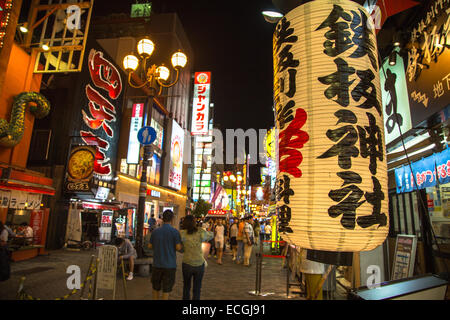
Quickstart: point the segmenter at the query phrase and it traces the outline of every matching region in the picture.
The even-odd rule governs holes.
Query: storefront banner
[[[11,193],[10,191],[0,191],[0,208],[8,208],[9,206],[10,201]]]
[[[170,153],[169,173],[168,182],[168,186],[177,190],[180,190],[182,185],[183,163],[184,134],[184,131],[178,124],[174,119],[172,122],[172,135]]]
[[[68,216],[66,232],[66,236],[65,240],[67,244],[70,240],[77,241],[81,241],[82,232],[81,209],[78,209],[76,204],[71,204],[69,209]]]
[[[403,60],[399,54],[400,48],[396,49],[397,55],[397,62],[393,67],[389,63],[389,59],[386,60],[380,71],[380,77],[382,92],[382,99],[384,120],[385,138],[386,145],[400,136],[400,128],[402,133],[405,133],[412,128],[410,109],[404,64],[403,65]]]
[[[450,98],[450,39],[448,35],[450,30],[449,16],[450,10],[450,0],[436,0],[431,1],[427,11],[424,11],[423,18],[416,26],[411,34],[410,43],[407,54],[407,83],[411,108],[412,125],[415,127],[428,118],[441,110],[448,105]]]
[[[438,179],[440,184],[443,184],[450,183],[450,149],[448,148],[446,149],[440,153],[435,155],[436,164]]]
[[[151,121],[151,127],[154,128],[157,134],[156,140],[153,143],[153,145],[157,147],[160,150],[164,149],[163,148],[163,142],[164,130],[162,126],[157,122],[153,119]]]
[[[411,169],[409,165],[405,165],[399,168],[395,169],[396,182],[397,188],[397,194],[402,193],[411,192],[417,189],[415,185],[417,183],[418,189],[422,189],[435,186],[439,180],[439,184],[450,183],[450,149],[447,148],[440,153],[432,155],[419,161],[411,163],[413,173],[411,173]]]
[[[21,210],[25,209],[27,204],[28,194],[25,192],[20,191],[16,190],[12,190],[11,192],[10,201],[10,208],[13,209],[17,209]]]
[[[139,164],[139,158],[140,144],[137,137],[138,133],[142,126],[142,121],[145,107],[143,103],[137,103],[133,105],[132,115],[131,119],[129,137],[127,160],[127,164]]]
[[[27,196],[27,208],[30,209],[35,210],[40,208],[42,201],[42,194],[32,194],[30,192]]]
[[[433,155],[423,159],[412,164],[413,172],[416,180],[415,181],[418,187],[418,189],[422,189],[436,186],[436,179],[435,160],[435,156]]]
[[[44,210],[35,210],[31,212],[30,225],[32,227],[33,231],[33,239],[35,244],[40,244],[42,239],[41,237],[42,233],[42,227],[44,216]]]

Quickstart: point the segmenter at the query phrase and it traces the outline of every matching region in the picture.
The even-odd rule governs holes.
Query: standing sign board
[[[397,239],[392,270],[391,280],[395,280],[408,278],[413,276],[417,244],[417,237],[412,235],[397,235]]]
[[[96,287],[96,297],[98,297],[98,290],[104,290],[113,291],[113,299],[115,299],[116,283],[117,263],[118,253],[118,249],[114,246],[106,245],[99,248],[99,260],[97,280]]]

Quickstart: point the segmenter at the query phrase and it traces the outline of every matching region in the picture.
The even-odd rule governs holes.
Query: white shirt
[[[307,259],[307,250],[303,249],[301,253],[301,259],[300,270],[302,273],[309,274],[324,274],[325,272],[325,268],[324,264],[318,262],[312,261]]]
[[[24,231],[24,237],[28,238],[32,238],[33,236],[33,230],[29,225]]]
[[[270,229],[272,229],[270,225],[266,225],[265,228],[265,232],[266,234],[270,234],[272,230]]]
[[[224,226],[222,225],[218,226],[216,226],[215,230],[216,234],[215,235],[215,239],[216,241],[220,241],[224,240]]]
[[[0,241],[5,242],[9,241],[8,240],[8,231],[5,229],[1,232],[0,237]]]

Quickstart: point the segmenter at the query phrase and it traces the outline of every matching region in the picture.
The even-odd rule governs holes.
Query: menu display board
[[[394,257],[392,272],[391,280],[395,280],[407,278],[414,276],[413,275],[417,244],[417,237],[412,235],[397,235],[396,247]]]

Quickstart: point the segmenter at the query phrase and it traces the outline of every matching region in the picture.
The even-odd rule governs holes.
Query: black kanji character
[[[396,84],[397,76],[394,72],[393,74],[390,69],[387,69],[384,90],[389,92],[390,100],[385,109],[386,113],[389,117],[386,122],[386,127],[388,134],[392,133],[397,123],[400,128],[403,124],[403,119],[401,115],[397,111],[397,101],[398,103],[397,97]]]
[[[376,88],[372,81],[376,78],[374,74],[370,69],[367,70],[358,70],[357,74],[360,79],[360,81],[357,86],[353,89],[352,94],[353,99],[358,102],[360,101],[362,97],[366,98],[366,101],[357,107],[365,109],[369,109],[375,107],[380,116],[382,111],[381,106],[377,98],[377,93]],[[370,92],[367,90],[370,89]]]
[[[289,227],[289,223],[291,219],[291,209],[288,205],[284,205],[278,208],[279,228],[279,232],[292,233],[293,233],[293,229]]]
[[[352,11],[353,16],[353,20],[351,26],[352,30],[354,31],[354,35],[352,39],[353,43],[357,45],[357,48],[350,57],[353,58],[359,58],[368,55],[372,65],[374,69],[378,71],[378,62],[376,56],[375,57],[376,48],[374,43],[370,36],[371,33],[367,26],[368,24],[368,19],[365,13],[359,8],[360,16],[356,11]]]
[[[376,177],[372,176],[373,184],[374,186],[373,193],[365,192],[365,198],[373,207],[373,211],[371,215],[358,217],[357,222],[358,225],[363,228],[367,228],[377,224],[382,227],[387,225],[387,217],[385,213],[381,213],[381,202],[385,199],[385,195],[382,191],[381,185],[379,181]]]
[[[322,155],[317,158],[321,159],[330,158],[338,155],[338,163],[341,168],[346,169],[350,169],[352,165],[351,161],[351,157],[355,158],[359,156],[359,150],[355,145],[358,139],[358,134],[355,126],[348,125],[334,130],[328,130],[326,134],[329,139],[334,142],[339,142],[332,147]],[[354,123],[356,117],[352,111],[346,110],[348,112],[344,113],[339,111],[334,114],[339,119],[338,123],[344,122],[351,121],[350,123]]]
[[[369,119],[369,126],[362,127],[357,125],[360,141],[360,151],[363,158],[370,157],[370,163],[369,168],[372,174],[375,175],[377,171],[377,159],[383,162],[384,154],[382,135],[381,130],[377,124],[374,116],[370,113],[366,113]]]
[[[335,190],[331,190],[329,193],[329,197],[334,201],[340,203],[329,208],[328,213],[331,218],[336,218],[342,215],[341,224],[345,229],[353,230],[355,229],[356,213],[356,209],[362,205],[366,200],[359,202],[362,197],[363,197],[364,193],[356,184],[361,183],[362,179],[357,173],[348,171],[350,172],[342,172],[337,174],[344,180],[344,182],[341,189]]]
[[[353,67],[349,67],[348,63],[342,58],[338,58],[334,60],[334,61],[337,66],[338,71],[331,74],[323,77],[319,77],[318,79],[322,84],[329,85],[329,88],[324,91],[325,97],[330,100],[336,96],[338,96],[338,99],[334,101],[345,107],[349,106],[349,88],[355,80],[349,81],[349,77],[355,73],[355,69]]]
[[[352,19],[350,14],[346,13],[342,7],[334,4],[333,10],[327,18],[316,30],[320,30],[324,28],[329,27],[331,30],[325,33],[325,37],[329,40],[324,41],[324,53],[331,57],[335,57],[349,49],[354,46],[351,39],[351,33],[349,30],[349,23]],[[339,18],[343,18],[346,22],[337,22]]]
[[[285,204],[289,204],[290,202],[290,196],[291,196],[295,195],[294,191],[290,188],[290,179],[287,175],[283,175],[283,178],[278,179],[277,197],[277,201],[280,201],[282,197]]]

